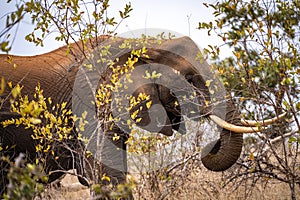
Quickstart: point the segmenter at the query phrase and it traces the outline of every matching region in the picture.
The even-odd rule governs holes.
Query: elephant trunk
[[[203,165],[210,170],[215,171],[223,171],[231,167],[236,162],[240,155],[242,149],[243,143],[243,134],[237,133],[223,128],[219,139],[210,143],[202,149],[202,153],[201,158]],[[240,124],[239,113],[235,107],[233,102],[228,102],[226,106],[227,106],[226,113],[226,120],[227,122],[239,125]]]

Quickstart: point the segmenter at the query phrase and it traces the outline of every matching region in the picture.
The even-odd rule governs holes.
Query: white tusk
[[[260,132],[260,131],[259,127],[252,127],[238,126],[227,122],[219,117],[215,115],[209,115],[209,118],[215,123],[219,126],[225,129],[238,133],[251,133]]]
[[[276,117],[270,119],[258,121],[254,120],[249,120],[241,119],[241,123],[244,125],[249,126],[258,126],[256,125],[266,126],[274,123],[279,120],[280,120],[286,116],[284,115],[288,114],[285,112],[281,114]]]

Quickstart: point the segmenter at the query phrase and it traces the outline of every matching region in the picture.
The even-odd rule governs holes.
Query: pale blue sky
[[[191,37],[200,47],[205,47],[209,44],[215,45],[216,44],[222,44],[222,41],[215,36],[208,37],[206,31],[201,31],[196,29],[198,25],[199,21],[209,21],[213,20],[212,13],[211,15],[212,10],[207,8],[203,5],[203,2],[209,3],[216,2],[213,0],[136,0],[127,1],[115,0],[111,0],[110,3],[111,6],[108,11],[108,16],[118,16],[118,10],[122,9],[126,3],[131,2],[133,10],[130,15],[130,17],[123,21],[116,31],[119,34],[130,31],[134,32],[134,30],[138,29],[155,28],[172,30]],[[55,41],[53,37],[49,37],[44,41],[45,46],[41,48],[29,43],[23,39],[25,35],[29,33],[32,29],[29,19],[20,24],[19,28],[14,30],[17,36],[13,44],[12,51],[9,53],[20,55],[34,55],[48,52],[64,44]],[[0,4],[1,16],[5,13],[9,12],[11,9],[5,4],[6,0],[1,0]],[[6,18],[0,18],[0,29],[2,30],[5,24]]]

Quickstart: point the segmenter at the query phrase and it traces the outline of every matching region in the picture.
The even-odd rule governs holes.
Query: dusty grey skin
[[[196,104],[181,103],[175,107],[175,101],[179,101],[180,87],[177,92],[162,84],[143,82],[143,74],[133,76],[134,84],[139,86],[131,94],[136,97],[141,91],[149,95],[153,105],[160,104],[165,108],[167,116],[165,123],[157,132],[167,135],[172,135],[174,130],[184,134],[185,130],[182,114],[197,120],[201,117],[208,118],[210,114],[215,114],[234,124],[239,125],[239,113],[232,102],[228,101],[218,110],[206,105],[205,101],[211,101],[211,95],[205,85],[207,80],[212,78],[208,67],[195,66],[200,62],[188,62],[185,56],[196,55],[197,47],[188,37],[165,41],[158,47],[149,48],[147,53],[149,57],[141,57],[135,67],[143,72],[152,64],[157,71],[165,68],[156,67],[155,64],[165,65],[179,72],[186,81],[185,87],[192,87],[197,93]],[[0,55],[0,76],[6,77],[6,81],[12,81],[13,85],[19,83],[23,85],[22,94],[27,94],[31,99],[35,88],[39,82],[44,92],[44,96],[52,98],[54,104],[58,103],[67,102],[67,108],[71,110],[74,99],[73,88],[77,72],[82,62],[77,61],[84,57],[74,44],[77,60],[71,55],[66,56],[66,46],[46,54],[29,57],[13,56],[13,62],[18,66],[15,70],[12,65],[6,62],[7,55]],[[125,141],[127,140],[129,131],[120,123],[113,122],[112,126],[101,125],[102,130],[105,134],[108,143],[114,143],[114,147],[104,144],[102,156],[111,162],[108,167],[105,162],[99,168],[101,172],[111,177],[113,185],[125,182],[127,170]],[[220,135],[220,139],[204,148],[202,155],[202,159],[204,166],[213,171],[224,171],[233,165],[239,157],[242,147],[243,138],[242,134],[222,129]],[[11,161],[21,153],[26,153],[28,162],[34,161],[37,155],[35,151],[35,141],[31,138],[32,130],[21,127],[10,126],[5,128],[0,126],[0,139],[2,146],[17,146],[8,151],[2,151],[1,156],[9,156]],[[90,173],[84,170],[83,159],[81,154],[82,144],[75,140],[67,141],[73,149],[80,154],[74,154],[62,147],[56,148],[56,154],[61,155],[59,159],[55,160],[49,155],[47,159],[46,173],[55,170],[67,170],[75,168],[82,177],[78,180],[83,184],[89,184],[84,180],[90,180]],[[0,121],[17,117],[16,113],[10,113],[9,94],[7,89],[1,97],[4,101],[1,107]],[[143,119],[137,125],[149,131],[153,131],[153,127],[149,129],[149,113],[144,102],[134,107],[131,112],[138,108],[143,107],[142,111],[137,115]],[[6,174],[6,162],[1,162],[0,187],[3,191],[7,183]],[[109,82],[110,71],[106,70],[97,77],[100,83]],[[62,176],[64,173],[51,173],[49,177],[49,182],[53,181]],[[96,108],[99,121],[109,113],[103,113],[103,108]],[[123,64],[127,59],[129,53],[123,53],[116,64]],[[164,77],[172,83],[174,76],[170,76],[161,71]],[[116,132],[121,136],[118,141],[111,140]],[[110,105],[110,113],[117,115],[112,109],[114,105]],[[222,93],[221,100],[226,96]],[[125,151],[115,151],[119,148]],[[220,116],[224,110],[224,116]],[[74,135],[78,134],[74,130]],[[115,165],[120,167],[110,167]]]
[[[70,56],[66,56],[66,46],[51,52],[36,56],[12,56],[13,62],[18,65],[15,70],[12,64],[7,63],[7,55],[0,55],[0,76],[5,78],[7,82],[11,81],[14,86],[18,83],[24,86],[22,90],[22,95],[28,95],[31,100],[38,82],[43,89],[45,97],[52,97],[54,105],[57,103],[67,102],[67,108],[71,109],[72,90],[72,86],[77,69],[71,65],[76,63],[74,59]],[[0,128],[0,140],[1,146],[8,149],[0,152],[0,156],[8,156],[13,161],[20,153],[24,153],[28,162],[34,163],[37,156],[35,146],[36,142],[31,137],[32,129],[26,129],[22,126],[17,127],[12,125],[5,128],[1,125]],[[60,155],[59,159],[54,159],[50,153],[45,156],[46,161],[45,172],[49,177],[49,183],[61,177],[64,173],[60,172],[49,174],[51,171],[60,170],[65,171],[73,168],[77,169],[80,175],[83,175],[82,164],[83,160],[80,154],[74,153],[60,145],[55,151],[55,155]],[[1,96],[0,121],[13,118],[19,118],[18,114],[10,112],[10,91],[7,86],[5,91]],[[8,181],[6,176],[9,165],[5,161],[1,160],[0,167],[0,195],[4,192]],[[84,148],[81,143],[74,139],[65,141],[70,147],[79,152]],[[78,178],[83,185],[88,185],[84,178]],[[74,134],[76,138],[75,130]]]

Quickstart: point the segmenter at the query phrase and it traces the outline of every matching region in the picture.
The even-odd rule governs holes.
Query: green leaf
[[[6,52],[10,51],[11,49],[11,47],[9,47],[9,42],[7,41],[2,42],[0,43],[1,47],[1,51]]]
[[[296,106],[297,111],[300,111],[300,102],[298,102],[297,101]]]

